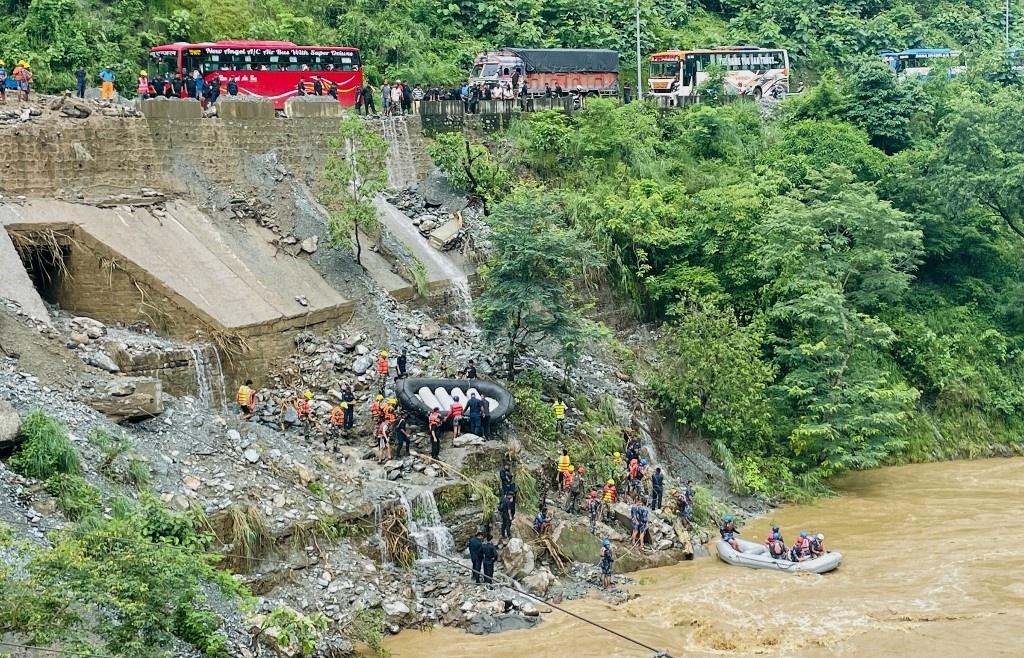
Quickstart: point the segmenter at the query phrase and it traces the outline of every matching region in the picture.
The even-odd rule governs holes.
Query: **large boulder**
[[[580,526],[563,524],[556,527],[552,537],[552,541],[561,553],[574,561],[592,564],[597,564],[600,560],[599,556],[602,538],[597,535],[591,534],[588,529]]]
[[[420,189],[427,207],[436,207],[443,206],[453,212],[462,211],[468,204],[468,200],[463,194],[452,188],[446,176],[438,170],[435,169],[421,185]]]
[[[9,451],[19,443],[21,426],[20,416],[10,403],[4,400],[0,399],[0,451]]]
[[[149,377],[123,377],[109,380],[92,380],[80,395],[80,401],[117,422],[153,417],[163,412],[162,387],[160,379]]]
[[[551,586],[557,583],[557,579],[555,577],[547,567],[540,567],[531,574],[523,578],[521,582],[526,591],[534,595],[541,597],[545,596]]]
[[[357,375],[364,375],[373,365],[374,360],[372,356],[368,354],[359,356],[355,359],[350,369]]]
[[[514,614],[493,614],[481,613],[473,616],[466,628],[467,632],[476,635],[484,635],[524,629],[531,628],[539,622],[539,617]]]
[[[506,574],[513,579],[520,579],[533,573],[535,569],[535,555],[529,545],[519,538],[513,538],[502,548],[501,557]]]

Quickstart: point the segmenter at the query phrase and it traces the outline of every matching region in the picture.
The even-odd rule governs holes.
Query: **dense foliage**
[[[572,118],[548,112],[529,115],[511,125],[502,146],[512,151],[513,172],[543,187],[532,192],[550,208],[552,221],[561,221],[600,249],[606,281],[638,318],[664,324],[648,376],[652,397],[692,432],[706,438],[739,487],[769,493],[791,493],[847,471],[901,461],[1019,452],[1023,396],[1024,288],[1022,281],[1024,194],[1018,176],[1022,151],[1016,117],[1024,110],[1024,90],[983,75],[904,83],[870,60],[784,103],[771,117],[754,103],[705,104],[665,113],[648,106],[594,100]]]
[[[372,80],[388,76],[428,83],[453,84],[466,75],[474,50],[502,46],[611,48],[623,55],[623,77],[634,78],[634,0],[545,0],[311,0],[301,3],[270,0],[0,0],[0,58],[11,61],[30,59],[38,87],[47,91],[73,87],[72,70],[82,63],[94,77],[103,65],[113,66],[126,89],[150,46],[179,41],[200,42],[228,38],[284,39],[303,44],[339,44],[359,47]],[[1004,3],[998,0],[878,2],[874,0],[701,0],[693,2],[641,0],[641,48],[644,54],[675,47],[703,47],[733,43],[752,43],[789,48],[800,77],[809,77],[887,48],[958,46],[976,54],[1001,46]],[[1013,1],[1010,14],[1018,17],[1023,4]],[[1019,28],[1011,27],[1011,41],[1018,44]],[[1006,76],[1016,75],[1012,68],[1003,69]]]

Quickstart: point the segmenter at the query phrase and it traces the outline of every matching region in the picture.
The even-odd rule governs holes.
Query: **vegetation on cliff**
[[[882,64],[866,60],[843,79],[831,76],[801,97],[791,98],[768,120],[755,103],[703,104],[665,113],[642,103],[622,106],[596,99],[570,118],[554,112],[525,115],[500,139],[520,179],[528,182],[515,196],[536,195],[564,225],[598,248],[604,261],[599,273],[638,319],[663,325],[648,374],[651,396],[691,431],[708,441],[740,489],[790,495],[848,471],[894,462],[1021,452],[1024,328],[1022,265],[1024,206],[1018,174],[1024,151],[1014,117],[1024,110],[1024,91],[977,72],[955,79],[899,82]],[[492,198],[498,216],[511,201]]]
[[[433,84],[454,84],[466,74],[473,50],[503,46],[612,48],[625,58],[624,77],[634,77],[632,64],[634,48],[634,0],[586,1],[550,0],[312,0],[302,3],[265,0],[0,0],[0,59],[30,59],[40,90],[73,89],[73,69],[84,64],[94,76],[102,65],[113,65],[125,90],[130,92],[138,67],[150,46],[178,41],[202,42],[228,38],[281,39],[303,44],[351,45],[361,48],[367,71],[375,82],[386,76]],[[669,48],[753,43],[790,49],[798,75],[810,77],[882,50],[912,47],[959,47],[975,54],[1001,47],[1003,39],[1003,2],[993,0],[896,2],[886,3],[873,0],[728,0],[684,2],[669,0],[641,0],[641,49],[645,54]],[[1019,28],[1011,26],[1011,43],[1018,43]],[[1018,3],[1011,3],[1011,16],[1020,15]]]

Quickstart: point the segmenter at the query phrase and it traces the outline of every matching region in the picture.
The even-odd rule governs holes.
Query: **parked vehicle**
[[[618,95],[619,56],[615,51],[590,49],[538,49],[505,48],[495,51],[485,51],[477,54],[469,83],[496,86],[506,83],[518,91],[525,79],[528,97],[542,97],[549,87],[552,91],[559,87],[566,96],[580,88],[583,94],[589,96],[605,95],[612,96]]]

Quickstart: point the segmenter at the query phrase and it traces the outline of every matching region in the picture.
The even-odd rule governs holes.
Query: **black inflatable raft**
[[[426,419],[435,406],[445,416],[449,413],[454,397],[458,396],[464,408],[472,393],[476,393],[488,406],[492,422],[499,422],[514,410],[514,399],[507,389],[493,381],[437,378],[407,378],[396,381],[396,393],[402,407]]]

